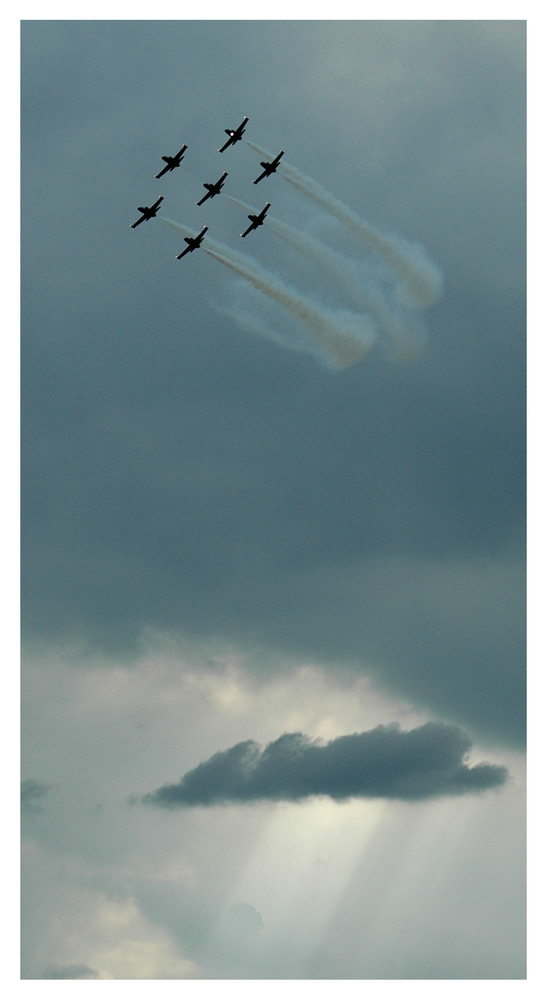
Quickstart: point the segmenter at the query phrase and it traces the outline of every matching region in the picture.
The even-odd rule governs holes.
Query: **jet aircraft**
[[[167,171],[171,171],[180,166],[186,150],[187,146],[184,144],[180,151],[172,157],[168,156],[162,156],[162,159],[165,161],[166,165],[155,177],[158,179],[162,177]]]
[[[251,224],[245,232],[240,234],[243,238],[250,232],[255,229],[259,226],[263,224],[265,217],[270,206],[268,202],[258,215],[252,214],[248,215],[248,217],[251,221]]]
[[[184,251],[181,254],[177,255],[176,259],[180,259],[188,253],[192,252],[201,245],[204,236],[208,229],[206,225],[201,232],[194,237],[184,237],[185,241],[188,245]]]
[[[262,179],[267,176],[275,172],[280,161],[282,156],[284,155],[283,151],[279,151],[281,152],[276,156],[274,160],[269,163],[263,162],[261,161],[260,165],[264,168],[263,173],[252,183],[256,184]]]
[[[229,138],[219,150],[221,152],[227,149],[231,145],[242,139],[243,134],[245,131],[245,126],[249,119],[246,116],[236,130],[226,129],[225,130]]]
[[[156,216],[159,206],[163,199],[163,196],[159,196],[161,197],[155,202],[153,206],[147,207],[139,206],[138,209],[142,214],[140,218],[133,224],[132,223],[131,228],[134,228],[144,221],[147,221]]]
[[[207,193],[195,204],[201,205],[209,198],[211,198],[220,193],[221,189],[228,174],[226,171],[214,184],[204,183],[203,186],[207,189]]]

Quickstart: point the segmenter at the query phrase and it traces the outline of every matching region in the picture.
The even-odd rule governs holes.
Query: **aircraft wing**
[[[161,203],[164,199],[164,196],[160,196],[159,198],[152,207],[152,211],[157,211],[158,208]]]
[[[242,238],[248,235],[256,226],[254,222],[252,222],[246,231],[241,234]]]
[[[203,204],[208,198],[212,197],[212,193],[209,189],[204,196],[196,203],[198,206]]]
[[[273,173],[276,169],[278,165],[283,154],[283,151],[279,151],[281,152],[276,156],[274,160],[269,163],[265,163],[261,161],[261,166],[265,167],[263,173],[252,183],[256,184],[266,176],[268,176]]]
[[[191,252],[200,246],[203,240],[204,236],[208,229],[206,225],[201,232],[195,237],[184,237],[185,241],[188,245],[185,249],[181,254],[177,255],[177,259],[181,259],[185,255]]]
[[[234,131],[228,130],[224,130],[229,133],[229,137],[225,144],[218,150],[221,152],[225,150],[230,145],[241,139],[244,132],[246,124],[249,119],[245,117],[241,124]]]
[[[135,223],[131,225],[131,228],[135,228],[141,223],[144,221],[145,221],[146,216],[142,215]]]
[[[169,164],[165,164],[167,165],[156,175],[154,176],[158,179],[161,178],[170,168]]]
[[[184,251],[181,254],[177,255],[177,259],[180,259],[187,254],[191,252],[199,246],[201,241],[200,236],[196,237],[184,238],[186,243],[188,244]]]

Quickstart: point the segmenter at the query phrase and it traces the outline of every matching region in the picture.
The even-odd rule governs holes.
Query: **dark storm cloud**
[[[178,784],[164,786],[141,799],[146,803],[167,808],[264,800],[279,801],[299,801],[313,796],[326,795],[338,801],[353,797],[416,800],[449,795],[459,795],[501,786],[508,778],[507,768],[484,763],[470,767],[462,760],[473,744],[459,728],[433,723],[428,723],[412,731],[402,732],[397,724],[377,727],[367,732],[339,737],[325,744],[312,740],[300,733],[285,734],[262,750],[253,740],[247,740],[216,754],[183,777]]]
[[[21,783],[21,810],[29,812],[37,812],[41,810],[44,799],[52,787],[49,784],[31,779],[27,779]]]
[[[100,978],[98,973],[94,970],[83,964],[76,964],[64,966],[60,966],[53,963],[47,966],[43,974],[43,979],[96,979]]]
[[[22,23],[23,629],[28,642],[72,642],[131,658],[147,629],[281,652],[293,662],[302,655],[376,671],[385,685],[471,729],[514,742],[523,739],[524,301],[524,30],[517,22],[37,22]],[[218,154],[224,130],[246,114],[252,141],[278,150],[373,224],[423,244],[445,275],[445,298],[431,313],[427,350],[413,365],[393,368],[376,352],[336,377],[306,358],[250,336],[210,307],[229,296],[221,267],[203,253],[175,262],[181,237],[153,221],[130,231],[136,207],[163,193],[167,211],[184,224],[210,223],[214,238],[227,242],[241,231],[241,210],[220,198],[198,210],[194,203],[225,157],[233,193],[248,202],[258,156],[244,145]],[[313,229],[319,222],[304,198],[275,176],[269,180],[272,204],[282,221]],[[266,267],[300,273],[302,260],[264,232],[252,247]],[[160,157],[186,143],[189,149],[181,169],[157,182]]]

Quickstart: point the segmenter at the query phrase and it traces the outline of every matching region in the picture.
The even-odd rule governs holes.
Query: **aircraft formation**
[[[162,156],[165,166],[154,176],[159,179],[168,172],[172,171],[181,165],[188,146],[184,145],[174,156]],[[207,191],[196,204],[200,206],[209,199],[220,193],[229,172],[225,171],[218,180],[212,183],[206,182],[202,185]],[[218,151],[222,153],[229,147],[242,139],[249,118],[245,117],[237,129],[225,129],[228,138]],[[135,228],[143,222],[155,217],[164,198],[162,195],[152,206],[139,206],[138,210],[141,214],[137,221],[132,224],[130,228]],[[245,237],[263,224],[271,203],[267,202],[263,209],[255,214],[249,214],[250,226],[239,235]],[[175,258],[180,259],[200,246],[208,229],[205,225],[201,232],[192,237],[184,237],[187,247]],[[257,184],[264,178],[268,177],[275,172],[284,153],[283,149],[271,162],[261,162],[262,172],[252,183]]]

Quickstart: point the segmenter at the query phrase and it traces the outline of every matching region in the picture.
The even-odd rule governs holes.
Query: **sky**
[[[21,34],[22,622],[22,978],[26,980],[524,980],[525,944],[525,21],[63,21],[23,21]],[[209,227],[201,248],[177,261],[188,235]],[[248,218],[270,202],[266,223],[241,240]],[[227,170],[223,192],[199,207],[195,202]],[[156,173],[186,143],[182,166],[158,179]],[[222,153],[218,149],[246,115],[245,137]],[[283,149],[277,172],[253,185],[266,162]],[[130,227],[161,194],[158,217]]]

